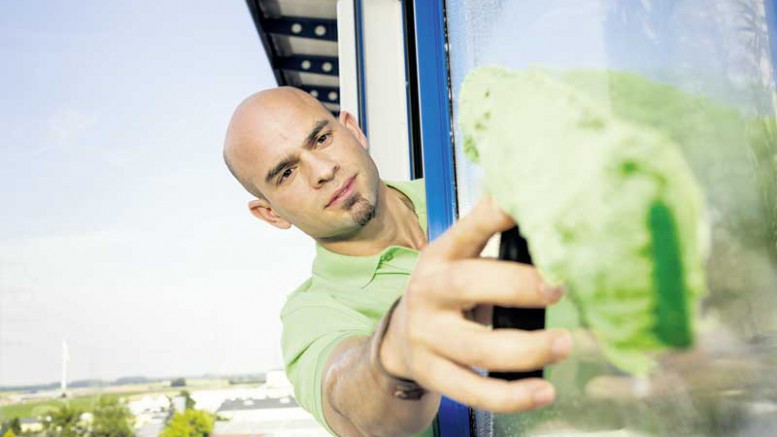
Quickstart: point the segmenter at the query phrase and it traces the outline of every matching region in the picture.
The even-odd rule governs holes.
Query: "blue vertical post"
[[[423,151],[423,165],[427,196],[427,206],[429,217],[429,235],[432,240],[444,232],[455,220],[457,212],[455,192],[455,180],[453,150],[451,138],[451,116],[448,79],[443,0],[426,0],[415,4],[416,40],[421,136]]]
[[[417,58],[421,137],[423,152],[423,167],[427,197],[427,203],[429,238],[434,240],[453,224],[457,214],[454,161],[451,134],[451,115],[447,56],[446,51],[444,5],[442,0],[423,0],[415,3],[416,54]],[[443,397],[439,412],[439,428],[441,437],[470,437],[470,411],[468,407]]]
[[[773,80],[777,85],[777,10],[775,10],[775,0],[765,0],[764,3],[770,50],[773,76]]]

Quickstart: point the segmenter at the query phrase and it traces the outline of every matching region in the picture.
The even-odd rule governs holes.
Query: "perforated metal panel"
[[[278,85],[294,86],[309,92],[334,113],[340,111],[339,69],[336,0],[246,0],[267,56],[273,69]]]

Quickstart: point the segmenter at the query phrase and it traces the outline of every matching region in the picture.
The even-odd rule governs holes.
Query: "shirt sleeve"
[[[370,336],[374,330],[376,324],[365,316],[349,308],[326,296],[298,296],[290,296],[280,316],[283,324],[282,349],[286,374],[293,385],[297,402],[331,433],[335,435],[324,419],[322,396],[323,369],[332,351],[341,341],[353,336]]]

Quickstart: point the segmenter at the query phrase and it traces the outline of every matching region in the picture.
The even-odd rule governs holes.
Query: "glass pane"
[[[695,347],[657,355],[658,370],[650,377],[633,377],[614,366],[593,347],[583,345],[588,332],[576,319],[577,311],[568,300],[549,311],[549,325],[572,327],[578,337],[576,357],[546,370],[546,375],[557,387],[559,402],[538,412],[494,417],[493,435],[565,435],[569,432],[622,432],[616,435],[766,435],[777,423],[777,218],[777,127],[775,120],[775,87],[772,55],[773,3],[760,0],[695,0],[571,1],[447,0],[447,11],[454,106],[458,197],[463,215],[485,190],[482,169],[468,161],[458,121],[462,82],[467,74],[478,67],[498,65],[515,72],[531,70],[608,112],[619,123],[659,132],[677,144],[704,194],[709,225],[710,246],[706,266],[707,294],[699,301]],[[581,166],[596,158],[568,147]],[[623,268],[623,261],[613,261],[613,271]]]

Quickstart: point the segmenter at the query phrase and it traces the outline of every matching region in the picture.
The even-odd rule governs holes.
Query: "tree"
[[[14,418],[7,422],[0,424],[0,436],[5,437],[11,437],[16,436],[21,434],[22,430],[20,421],[18,417],[14,417]]]
[[[133,428],[134,418],[126,404],[122,403],[118,399],[103,396],[98,399],[97,404],[94,409],[90,437],[130,437],[134,436],[134,432]]]
[[[81,423],[80,419],[82,411],[66,403],[61,405],[58,409],[51,413],[51,414],[44,423],[47,437],[77,437],[85,435],[87,431]]]
[[[22,430],[20,421],[19,417],[15,417],[10,421],[9,426],[9,428],[14,434],[18,435],[22,433]]]
[[[186,390],[182,390],[178,395],[184,397],[185,401],[185,409],[188,410],[195,409],[196,401],[191,397],[190,393]]]
[[[182,387],[186,386],[186,382],[185,378],[181,377],[179,378],[175,378],[171,380],[170,385],[172,387]]]
[[[212,415],[204,411],[200,410],[189,409],[182,412],[175,413],[172,418],[168,421],[167,425],[160,435],[160,437],[208,437],[213,430],[214,424],[214,419]]]

